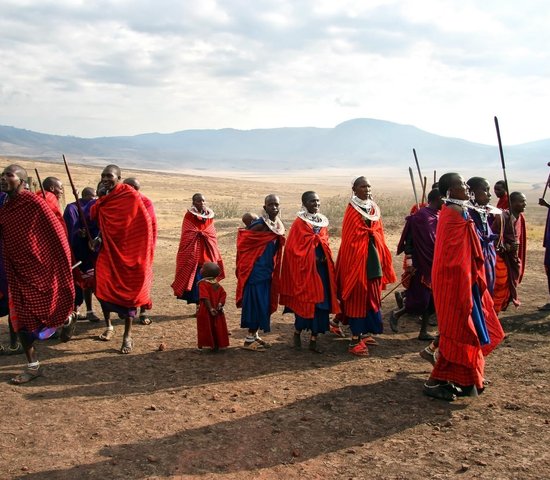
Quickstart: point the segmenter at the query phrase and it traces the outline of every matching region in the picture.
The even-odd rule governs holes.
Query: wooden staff
[[[69,167],[64,154],[62,156],[70,184],[72,188],[73,194],[75,198],[77,208],[79,216],[85,231],[87,237],[89,242],[93,244],[93,239],[91,235],[90,230],[81,205],[79,201],[78,194],[77,190],[75,186],[70,172]]]
[[[550,183],[550,174],[549,174],[543,193],[542,199],[544,199],[548,188],[548,184]],[[548,162],[548,166],[550,166],[550,162]]]
[[[46,200],[46,196],[45,193],[40,177],[39,173],[37,168],[35,168],[35,171],[37,179],[42,195],[44,199],[45,200]]]
[[[508,183],[507,179],[505,162],[504,157],[502,144],[499,126],[498,120],[496,116],[494,116],[494,121],[496,129],[500,156],[503,173],[504,180],[506,193],[508,197],[508,209],[511,210],[510,195]]]
[[[437,183],[437,177],[436,170],[434,170],[433,173],[433,182],[434,184]]]
[[[421,199],[421,203],[424,203],[425,199],[426,183],[426,177],[423,177],[421,171],[416,151],[413,147],[413,153],[419,176],[419,178],[420,184],[423,190],[423,194]]]
[[[407,273],[401,281],[390,290],[381,298],[381,302],[386,298],[406,281],[411,278],[414,275],[415,271],[414,267],[412,271]]]
[[[417,204],[417,210],[419,207],[418,198],[415,185],[413,172],[411,167],[409,167],[409,172],[413,190],[416,206]]]
[[[427,181],[427,177],[424,177],[423,187],[422,196],[422,203],[424,203],[426,199],[426,193]]]

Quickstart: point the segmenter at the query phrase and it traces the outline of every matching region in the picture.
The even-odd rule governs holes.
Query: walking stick
[[[426,195],[427,179],[428,178],[424,177],[423,189],[422,194],[422,203],[424,203],[426,199]]]
[[[46,200],[46,196],[45,193],[40,177],[39,173],[37,168],[35,168],[35,171],[37,179],[42,195],[43,199]]]
[[[437,183],[436,169],[435,171],[434,169],[433,174],[433,180],[434,180],[433,182],[434,184]]]
[[[416,188],[414,180],[413,172],[411,167],[409,167],[409,172],[413,190],[414,195],[416,204],[417,206],[417,210],[419,207],[418,199],[417,195]]]
[[[545,199],[545,197],[548,187],[549,182],[550,184],[550,174],[549,174],[543,193],[542,199]],[[548,166],[550,166],[550,162],[548,162]]]
[[[505,184],[505,188],[508,198],[508,209],[510,210],[511,206],[510,205],[510,195],[508,183],[507,179],[505,162],[504,157],[502,144],[500,131],[499,126],[498,118],[494,115],[494,120],[496,129],[500,156],[503,173],[504,180]]]
[[[78,193],[75,186],[70,172],[69,167],[64,154],[62,156],[68,177],[75,199],[78,213],[83,226],[87,237],[89,242],[92,243],[93,241],[87,221],[78,197]]]
[[[421,171],[416,151],[413,147],[413,153],[419,176],[419,178],[420,184],[423,189],[423,193],[424,191],[421,201],[423,204],[425,200],[424,195],[426,189],[425,182],[425,177],[423,177]]]
[[[403,285],[404,282],[408,280],[414,275],[415,271],[415,269],[414,269],[406,275],[401,281],[390,290],[381,298],[381,302],[386,298],[393,292],[398,288]]]

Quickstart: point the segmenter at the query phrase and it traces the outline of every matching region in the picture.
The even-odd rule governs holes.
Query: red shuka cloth
[[[97,298],[126,308],[141,306],[151,308],[150,292],[152,280],[152,263],[153,259],[152,244],[152,231],[151,220],[138,192],[128,185],[120,183],[106,195],[98,199],[91,209],[91,219],[97,221],[103,242],[98,255],[95,268],[96,282],[96,289],[95,293]]]
[[[365,223],[365,218],[349,204],[343,218],[341,243],[336,264],[336,274],[338,289],[338,295],[343,304],[343,309],[347,317],[364,318],[367,314],[367,302],[370,290],[367,275],[367,265],[369,236],[374,238],[376,249],[378,253],[383,274],[376,297],[379,299],[381,291],[388,284],[396,281],[396,276],[393,267],[391,254],[386,244],[383,227],[381,220],[372,222],[370,227]],[[378,311],[380,307],[379,301],[374,311]]]
[[[214,316],[211,315],[203,299],[209,299],[211,306],[217,309],[219,304],[225,305],[226,299],[226,293],[222,286],[218,284],[218,289],[211,283],[203,279],[198,282],[200,303],[197,315],[197,336],[198,348],[206,347],[213,348],[224,348],[229,346],[229,338],[225,315],[221,312]]]
[[[498,201],[496,207],[502,210],[507,210],[509,209],[509,205],[508,194],[506,193],[504,193],[504,195],[498,199]]]
[[[65,322],[73,309],[74,295],[74,284],[71,269],[71,253],[66,234],[61,224],[47,203],[41,198],[28,191],[22,191],[4,204],[0,211],[0,224],[3,240],[3,255],[8,282],[10,302],[13,306],[12,319],[15,331],[35,331],[44,327],[59,327]]]
[[[225,277],[223,263],[218,246],[216,232],[213,219],[202,219],[188,211],[184,217],[182,225],[180,242],[176,260],[176,267],[175,278],[171,286],[176,297],[181,297],[183,293],[192,289],[197,267],[207,262],[213,262],[219,265],[221,272],[217,278],[220,280]]]
[[[434,379],[448,381],[464,386],[474,385],[483,388],[484,356],[489,354],[504,339],[504,333],[493,307],[493,302],[486,286],[483,252],[472,220],[465,220],[457,211],[443,205],[437,226],[432,275],[432,287],[440,334],[439,350],[441,354],[436,363],[431,375]],[[482,309],[490,339],[490,343],[481,347],[471,315],[473,306],[472,289],[474,284],[478,284],[482,302]]]
[[[152,229],[153,253],[155,249],[158,235],[158,231],[157,220],[155,211],[154,206],[151,200],[140,192],[140,198],[141,198],[146,209],[151,219]]]
[[[298,315],[304,318],[313,318],[315,314],[315,305],[324,300],[324,289],[322,281],[317,271],[315,249],[318,245],[322,246],[327,262],[330,285],[330,293],[331,313],[340,313],[340,307],[337,297],[334,262],[329,244],[328,230],[325,226],[321,228],[319,234],[315,234],[311,225],[298,217],[292,225],[286,242],[281,271],[280,304],[286,306]]]
[[[35,194],[46,201],[46,202],[56,217],[61,223],[66,234],[68,237],[68,232],[67,228],[59,202],[56,196],[52,192],[46,191],[43,194],[42,191],[37,191]]]
[[[274,261],[274,270],[272,276],[270,307],[270,313],[274,313],[277,309],[279,299],[280,281],[280,277],[282,254],[285,239],[284,235],[278,235],[272,232],[253,231],[242,228],[237,231],[237,246],[236,269],[237,282],[236,295],[236,305],[239,309],[242,305],[242,300],[245,286],[257,260],[264,252],[267,245],[271,242],[279,240],[279,246]]]

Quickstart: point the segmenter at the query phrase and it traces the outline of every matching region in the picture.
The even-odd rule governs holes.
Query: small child
[[[216,279],[220,274],[220,267],[215,263],[209,262],[205,262],[202,267],[200,273],[203,278],[198,282],[199,296],[199,307],[197,315],[197,332],[198,348],[208,347],[213,351],[229,346],[229,336],[223,308],[226,300],[226,292]]]
[[[258,215],[248,212],[242,215],[242,221],[247,228],[251,225],[251,223],[259,218]]]

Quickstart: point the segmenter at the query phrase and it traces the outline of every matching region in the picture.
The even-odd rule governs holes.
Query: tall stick
[[[78,193],[75,186],[70,172],[69,167],[64,154],[62,156],[70,184],[72,188],[73,194],[74,195],[79,216],[86,233],[87,239],[88,237],[89,242],[93,242],[93,241],[87,221],[78,197]]]
[[[417,210],[419,207],[418,198],[415,185],[413,172],[411,167],[409,167],[409,172],[413,190],[416,206],[417,204]]]
[[[548,188],[548,184],[550,183],[550,174],[549,174],[543,193],[542,199],[544,199]],[[550,166],[550,161],[549,164]]]
[[[39,173],[37,168],[35,168],[35,171],[37,179],[42,195],[42,196],[46,201],[46,197],[45,193],[40,177]]]
[[[437,183],[437,173],[435,169],[433,172],[433,182],[434,184]]]
[[[504,180],[505,184],[505,188],[508,198],[508,209],[511,210],[510,199],[510,195],[508,183],[507,179],[505,162],[504,158],[503,149],[500,131],[499,126],[498,118],[494,115],[494,121],[496,129],[499,147],[499,150]]]
[[[420,185],[422,188],[424,193],[426,189],[425,181],[426,183],[426,178],[422,176],[422,175],[417,155],[416,151],[413,147],[413,153],[419,176]],[[423,192],[421,203],[424,203],[425,199],[424,194]]]
[[[423,187],[422,194],[422,202],[423,204],[426,200],[426,195],[427,179],[428,178],[424,177]]]

